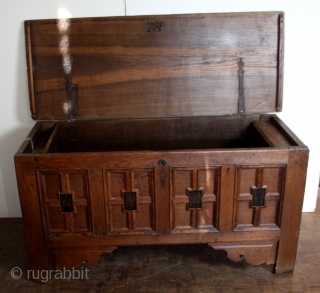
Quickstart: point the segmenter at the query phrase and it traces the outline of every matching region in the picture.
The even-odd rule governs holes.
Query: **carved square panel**
[[[122,234],[149,233],[155,231],[154,198],[153,169],[142,169],[132,170],[114,169],[112,170],[104,170],[104,178],[105,194],[107,201],[108,225],[108,230],[110,234]]]
[[[280,209],[283,192],[285,167],[284,165],[276,166],[239,166],[237,169],[237,184],[235,200],[235,211],[234,216],[235,230],[254,230],[262,228],[265,229],[279,229]]]
[[[173,167],[171,170],[171,207],[170,211],[171,223],[171,231],[174,232],[184,233],[206,231],[217,231],[217,219],[218,213],[217,204],[219,196],[220,176],[220,167],[188,168]]]
[[[89,200],[88,177],[87,170],[38,170],[39,188],[43,214],[43,218],[45,229],[47,234],[74,233],[92,233]]]

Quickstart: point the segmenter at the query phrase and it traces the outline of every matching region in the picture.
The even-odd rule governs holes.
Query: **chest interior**
[[[24,153],[61,153],[84,152],[131,151],[156,151],[179,150],[190,150],[236,148],[285,147],[298,145],[291,137],[286,134],[273,115],[250,115],[242,123],[238,117],[200,117],[153,119],[133,119],[78,121],[73,123],[63,122],[56,123],[50,122],[38,123],[29,136],[28,142],[25,146]]]

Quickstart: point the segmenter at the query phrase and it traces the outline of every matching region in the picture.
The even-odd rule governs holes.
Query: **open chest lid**
[[[33,120],[61,120],[154,117],[169,117],[215,115],[240,115],[281,111],[282,103],[283,61],[283,12],[251,12],[244,13],[164,15],[94,18],[77,18],[54,20],[37,20],[25,21],[26,44],[29,84],[30,104]]]

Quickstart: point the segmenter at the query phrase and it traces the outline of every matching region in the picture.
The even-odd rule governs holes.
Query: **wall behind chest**
[[[320,4],[317,0],[306,0],[302,3],[298,0],[281,0],[263,1],[247,0],[243,1],[231,0],[227,1],[213,0],[164,0],[160,1],[140,0],[98,0],[88,1],[84,0],[48,1],[36,0],[10,1],[1,1],[0,20],[0,38],[1,42],[0,51],[0,107],[1,111],[0,120],[0,217],[17,217],[21,215],[13,161],[14,154],[34,123],[30,116],[26,68],[23,20],[30,19],[57,18],[59,8],[66,8],[70,13],[72,17],[81,17],[123,15],[216,12],[249,11],[283,10],[286,14],[285,59],[284,109],[280,116],[311,150],[304,207],[304,211],[313,211],[315,207],[318,182],[319,178],[320,152],[319,120],[317,102],[320,98],[318,69],[320,65],[320,35],[315,32],[320,26],[320,19],[318,15]]]

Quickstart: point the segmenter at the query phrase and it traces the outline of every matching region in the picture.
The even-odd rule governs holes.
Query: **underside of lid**
[[[251,12],[245,13],[171,15],[65,19],[55,20],[34,20],[25,22],[30,101],[32,117],[37,120],[62,120],[155,117],[168,117],[222,115],[240,115],[281,111],[282,103],[283,59],[283,12]]]

